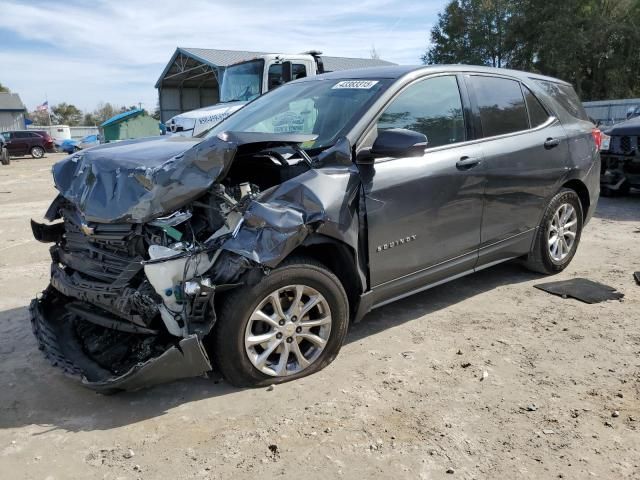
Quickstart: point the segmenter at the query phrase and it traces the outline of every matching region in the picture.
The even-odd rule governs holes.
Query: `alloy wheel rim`
[[[262,299],[249,318],[244,335],[245,350],[253,366],[263,373],[275,377],[284,377],[298,373],[310,367],[319,357],[326,347],[331,331],[331,312],[327,301],[321,293],[307,285],[291,285],[277,289]]]
[[[38,159],[44,155],[44,151],[41,148],[37,147],[33,149],[33,152]]]
[[[548,234],[548,246],[550,255],[553,260],[557,262],[563,261],[571,252],[575,243],[578,225],[577,213],[575,208],[570,203],[565,203],[559,206],[549,223]]]

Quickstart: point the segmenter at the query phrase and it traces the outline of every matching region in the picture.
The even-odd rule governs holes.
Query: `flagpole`
[[[49,122],[49,135],[52,136],[51,128],[52,124],[51,119],[51,115],[49,107],[48,98],[48,96],[45,92],[45,99],[47,106],[47,110]]]

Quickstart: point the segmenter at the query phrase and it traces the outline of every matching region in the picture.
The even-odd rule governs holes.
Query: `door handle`
[[[560,145],[560,139],[555,138],[547,138],[545,142],[544,143],[544,148],[548,150],[549,150],[556,147]]]
[[[460,170],[468,170],[477,166],[481,163],[480,158],[474,157],[464,156],[456,163],[456,167]]]

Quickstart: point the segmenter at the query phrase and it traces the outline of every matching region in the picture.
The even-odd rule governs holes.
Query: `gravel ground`
[[[71,382],[44,360],[29,329],[27,302],[48,283],[48,247],[31,239],[29,218],[40,219],[54,196],[49,166],[62,156],[50,155],[41,160],[14,159],[9,167],[0,167],[0,470],[0,478],[29,479],[273,478],[513,478],[640,478],[640,287],[633,282],[632,272],[640,269],[640,196],[601,200],[596,216],[587,227],[573,264],[553,280],[583,277],[613,285],[626,295],[623,300],[590,305],[549,295],[532,287],[542,279],[514,264],[505,264],[427,291],[375,311],[352,329],[337,361],[316,375],[271,389],[239,390],[221,382],[197,378],[125,394],[101,397]]]

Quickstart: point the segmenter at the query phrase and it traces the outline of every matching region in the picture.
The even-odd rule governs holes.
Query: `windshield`
[[[220,102],[228,102],[241,100],[245,101],[249,101],[255,98],[261,94],[261,90],[264,65],[264,60],[260,59],[234,65],[227,67],[223,75],[220,97]]]
[[[335,79],[331,80],[297,82],[284,85],[253,101],[211,129],[205,136],[210,137],[224,131],[244,132],[313,134],[319,136],[313,143],[303,144],[303,148],[316,148],[329,146],[338,138],[339,134],[345,131],[357,121],[361,114],[388,85],[389,80],[344,80]]]

